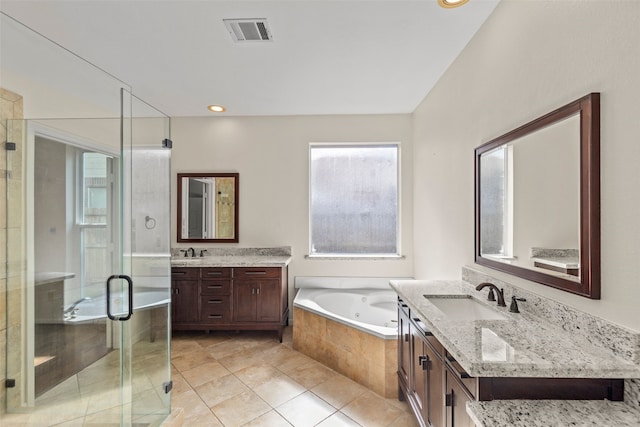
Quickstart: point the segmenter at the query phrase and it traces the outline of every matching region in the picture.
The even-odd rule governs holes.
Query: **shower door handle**
[[[126,321],[130,319],[132,315],[133,311],[133,285],[132,280],[129,276],[125,275],[113,275],[108,278],[106,286],[107,313],[108,318],[111,320]],[[123,317],[119,317],[115,316],[111,313],[111,297],[110,284],[113,279],[123,279],[127,282],[128,290],[128,311],[127,316]]]

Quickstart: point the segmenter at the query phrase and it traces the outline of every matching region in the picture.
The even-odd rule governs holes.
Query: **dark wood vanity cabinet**
[[[173,267],[172,272],[172,330],[276,330],[281,342],[283,329],[288,322],[288,286],[287,267]]]
[[[445,413],[446,421],[446,426],[465,427],[475,427],[476,425],[466,411],[466,402],[473,400],[468,391],[460,382],[455,379],[453,374],[447,370],[445,371],[446,381],[445,395],[447,410]]]
[[[231,294],[232,272],[231,268],[218,267],[216,268],[209,267],[205,268],[200,268],[199,299],[200,297],[200,315],[199,319],[201,323],[223,324],[231,321]]]
[[[281,279],[279,269],[267,268],[236,268],[234,278],[234,320],[238,322],[277,322],[281,315],[280,310],[281,304],[280,302],[283,297]]]
[[[186,323],[198,321],[198,312],[192,308],[198,306],[198,284],[199,274],[195,269],[181,268],[172,268],[171,295],[171,314],[173,323]]]
[[[408,402],[421,427],[475,427],[474,423],[466,411],[466,402],[473,400],[486,401],[504,399],[561,399],[622,401],[624,392],[624,379],[564,378],[470,377],[455,359],[429,331],[425,324],[418,318],[412,317],[410,308],[399,299],[398,306],[398,364],[399,398]]]
[[[434,337],[426,335],[424,326],[419,320],[410,318],[410,309],[400,301],[398,311],[399,338],[398,347],[398,353],[399,399],[406,398],[421,426],[444,427],[447,420],[452,417],[445,414],[446,408],[445,390],[446,370],[441,355],[445,351]]]

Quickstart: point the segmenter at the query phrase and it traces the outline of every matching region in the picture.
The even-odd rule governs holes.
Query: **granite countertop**
[[[172,257],[171,262],[171,267],[283,267],[288,265],[291,260],[291,256],[250,255],[210,255],[212,256],[196,257],[195,258],[180,256]]]
[[[631,405],[625,402],[570,400],[496,400],[487,402],[473,401],[467,403],[467,411],[477,426],[488,427],[507,427],[563,426],[600,427],[604,426],[627,427],[637,427],[640,423],[640,412]]]
[[[440,281],[399,280],[390,282],[392,287],[412,311],[412,317],[418,317],[469,374],[478,377],[527,377],[568,378],[640,378],[640,366],[615,355],[609,350],[595,345],[578,335],[572,334],[541,318],[526,313],[523,309],[526,302],[521,303],[521,313],[510,313],[507,307],[497,307],[495,302],[485,301],[488,290],[478,291],[471,285],[460,280]],[[424,295],[471,295],[484,304],[504,316],[505,320],[460,320],[448,317],[426,299]]]
[[[537,258],[532,258],[533,261],[557,267],[569,269],[578,269],[580,265],[578,257],[549,257],[547,258],[541,257]]]

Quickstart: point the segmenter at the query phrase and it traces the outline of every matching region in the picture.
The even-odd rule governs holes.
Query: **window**
[[[100,153],[78,150],[78,184],[79,194],[78,219],[77,223],[80,233],[81,259],[81,277],[83,286],[87,287],[92,285],[101,286],[104,282],[104,278],[112,274],[112,265],[103,261],[112,258],[112,240],[110,233],[112,187],[110,181],[112,177],[112,158]]]
[[[318,144],[310,144],[310,256],[399,256],[399,146],[395,144],[378,145]]]

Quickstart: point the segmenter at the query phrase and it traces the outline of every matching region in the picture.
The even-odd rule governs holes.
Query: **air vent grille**
[[[223,20],[228,31],[235,42],[263,42],[272,41],[272,35],[266,19],[225,19]]]

